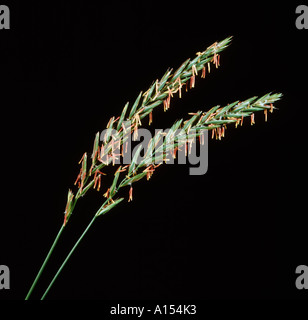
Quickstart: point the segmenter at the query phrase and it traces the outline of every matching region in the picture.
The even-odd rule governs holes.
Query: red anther
[[[78,163],[79,164],[82,162],[85,156],[86,152],[85,152],[82,157]]]
[[[74,183],[75,186],[77,183],[77,181],[78,183],[81,177],[82,169],[80,169],[80,171],[75,182]]]
[[[152,111],[151,111],[149,115],[149,124],[150,126],[153,120]]]
[[[202,69],[202,71],[201,78],[205,78],[206,72],[206,68],[205,65]]]
[[[179,98],[183,97],[182,96],[181,91],[183,84],[181,82],[180,77],[178,77],[177,80],[179,84],[178,91],[179,89]]]
[[[252,113],[251,116],[251,125],[255,124],[254,117],[254,113]]]
[[[133,189],[132,184],[129,191],[129,197],[128,202],[132,201],[133,199]]]
[[[105,198],[109,198],[110,190],[110,189],[109,187],[104,195]]]
[[[99,191],[101,186],[101,175],[99,175],[98,178],[98,184],[97,191]]]
[[[193,75],[192,77],[191,75],[190,82],[190,88],[194,88],[195,84],[195,75]]]

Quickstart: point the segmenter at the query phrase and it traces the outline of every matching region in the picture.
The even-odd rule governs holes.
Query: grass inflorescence
[[[161,79],[155,80],[145,92],[140,92],[132,105],[127,102],[124,107],[122,112],[118,117],[112,116],[108,122],[103,134],[97,132],[94,139],[92,152],[89,158],[86,151],[79,161],[80,169],[74,184],[76,190],[69,189],[64,214],[64,219],[56,238],[25,299],[29,298],[39,279],[62,233],[69,222],[79,198],[84,196],[91,190],[95,189],[104,195],[105,200],[97,211],[88,225],[58,270],[42,297],[43,300],[74,251],[94,222],[96,218],[105,214],[121,203],[126,198],[117,196],[122,188],[128,187],[128,202],[133,201],[133,185],[143,178],[149,180],[157,168],[167,160],[167,154],[171,153],[174,158],[177,151],[185,149],[185,153],[189,148],[188,144],[193,143],[198,136],[202,144],[202,136],[205,130],[211,131],[212,138],[220,139],[225,136],[225,131],[230,124],[242,125],[245,118],[249,118],[252,126],[255,122],[254,114],[259,111],[264,113],[265,121],[267,121],[268,112],[272,112],[275,108],[273,104],[283,96],[279,93],[269,93],[259,98],[253,97],[243,101],[236,101],[223,107],[218,105],[207,111],[200,111],[193,113],[189,113],[189,118],[185,120],[181,119],[174,122],[167,134],[158,132],[150,139],[147,150],[141,161],[137,161],[140,154],[141,148],[137,149],[129,164],[123,165],[119,164],[119,158],[123,157],[127,144],[128,136],[132,135],[135,140],[138,136],[138,130],[142,127],[142,122],[147,117],[149,126],[153,121],[153,113],[157,107],[162,107],[166,112],[170,107],[172,98],[177,94],[180,99],[185,91],[195,87],[197,77],[203,78],[214,69],[220,67],[220,53],[229,46],[233,37],[228,37],[222,41],[216,42],[203,51],[197,53],[193,59],[187,59],[177,70],[168,69]],[[110,185],[104,186],[102,177],[107,174],[104,170],[107,166],[114,166],[113,177]],[[155,148],[163,138],[165,142],[161,147]],[[113,136],[116,131],[117,139]]]

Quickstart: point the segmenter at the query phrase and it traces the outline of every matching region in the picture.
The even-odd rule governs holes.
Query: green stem
[[[87,232],[88,231],[95,220],[97,216],[95,214],[93,218],[90,222],[87,227],[77,241],[69,253],[60,267],[50,283],[48,287],[44,293],[41,298],[43,301],[49,291],[53,285],[55,281],[61,272],[65,265],[68,261],[71,256]]]
[[[28,300],[32,293],[47,263],[58,241],[64,229],[64,226],[63,223],[51,247],[40,269],[31,287],[28,292],[26,297],[25,300]]]

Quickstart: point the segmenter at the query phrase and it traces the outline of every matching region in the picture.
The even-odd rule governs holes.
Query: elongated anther
[[[254,117],[254,113],[252,113],[251,116],[251,125],[255,124]]]
[[[166,110],[166,100],[167,99],[163,100],[164,113]]]
[[[213,62],[216,66],[217,68],[217,56],[215,52],[214,55],[214,56],[212,60]]]
[[[192,77],[191,75],[190,82],[190,88],[194,88],[195,84],[195,75],[193,75]]]
[[[97,173],[98,173],[96,170],[94,177],[94,184],[93,188],[95,189],[96,188],[97,180]]]
[[[108,198],[110,193],[110,189],[109,187],[104,195],[105,198]]]
[[[179,76],[177,79],[177,81],[179,84],[178,90],[179,92],[179,98],[183,97],[182,96],[181,91],[183,84],[182,85],[181,80]]]
[[[76,183],[79,182],[81,176],[82,170],[81,168],[80,171],[75,182],[74,181],[74,185],[78,184]]]
[[[192,68],[192,74],[194,75],[198,75],[197,69],[195,65],[193,65]]]
[[[206,72],[206,68],[205,65],[202,69],[202,71],[201,78],[205,78]]]
[[[97,191],[99,191],[101,186],[101,175],[99,175],[98,178],[98,184]]]
[[[133,199],[133,189],[132,184],[129,191],[129,197],[128,202],[132,201]]]
[[[86,154],[86,152],[85,152],[82,157],[78,163],[79,164],[82,162]]]
[[[150,126],[153,120],[152,111],[151,111],[149,115],[149,124]]]

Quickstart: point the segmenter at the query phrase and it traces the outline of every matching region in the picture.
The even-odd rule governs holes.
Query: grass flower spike
[[[89,160],[86,151],[79,162],[80,168],[74,184],[76,190],[69,189],[64,214],[63,223],[25,299],[30,297],[59,239],[69,222],[73,221],[72,215],[79,198],[84,196],[91,190],[95,190],[105,197],[104,201],[67,256],[58,270],[41,298],[44,299],[80,242],[98,217],[104,215],[120,204],[125,199],[129,202],[133,201],[134,184],[143,179],[149,180],[162,163],[175,158],[179,152],[191,153],[192,144],[199,138],[200,144],[204,145],[204,134],[205,130],[209,131],[212,138],[220,140],[225,136],[228,125],[240,126],[248,118],[252,126],[255,124],[255,112],[263,112],[266,122],[268,118],[268,111],[273,112],[275,102],[281,98],[281,93],[269,93],[259,98],[254,97],[241,101],[236,101],[222,107],[218,105],[213,107],[209,110],[202,110],[192,113],[188,113],[188,118],[175,121],[167,133],[159,131],[151,138],[147,145],[148,147],[140,161],[142,145],[137,148],[129,163],[118,164],[128,150],[130,136],[137,140],[144,118],[150,126],[155,118],[154,113],[156,108],[161,107],[166,113],[172,105],[172,99],[176,96],[182,98],[184,92],[195,87],[198,78],[205,78],[207,74],[218,69],[221,63],[221,52],[229,46],[232,38],[228,37],[222,41],[216,42],[203,51],[197,53],[193,59],[187,59],[177,70],[168,69],[161,79],[156,79],[145,92],[141,91],[132,105],[127,102],[119,116],[112,116],[103,132],[95,135],[91,156]],[[112,183],[106,185],[104,176],[106,167],[114,168]]]

